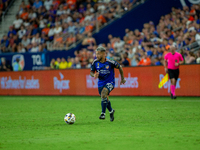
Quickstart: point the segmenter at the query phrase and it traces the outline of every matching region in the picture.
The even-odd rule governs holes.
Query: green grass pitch
[[[107,112],[105,120],[99,120],[98,118],[101,112],[101,100],[99,97],[73,96],[4,96],[0,96],[0,150],[52,150],[103,150],[200,150],[200,97],[179,97],[175,100],[171,100],[170,97],[110,97],[112,107],[116,110],[114,122],[110,122],[108,110]],[[69,125],[64,122],[64,118],[65,114],[70,112],[76,115],[76,121],[74,125]]]

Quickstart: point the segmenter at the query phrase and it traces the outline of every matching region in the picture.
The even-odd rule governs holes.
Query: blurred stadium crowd
[[[137,29],[133,31],[125,28],[125,33],[123,39],[119,37],[113,37],[112,35],[108,35],[109,43],[101,43],[100,45],[107,49],[107,58],[109,59],[118,61],[121,65],[126,66],[137,66],[158,65],[162,65],[164,57],[168,52],[171,45],[176,46],[177,50],[184,56],[185,64],[191,64],[200,63],[200,49],[195,51],[185,46],[193,44],[195,42],[200,46],[200,21],[199,17],[200,13],[200,9],[199,5],[192,5],[191,8],[187,7],[187,6],[182,9],[184,10],[173,8],[171,13],[161,17],[159,22],[156,26],[152,21],[143,25],[142,32]],[[66,68],[90,68],[92,62],[95,58],[95,50],[97,47],[95,39],[92,37],[91,33],[88,33],[87,37],[83,40],[82,44],[84,48],[75,52],[75,58],[70,58],[69,57],[67,61],[62,58],[61,64],[64,62],[71,64],[68,67],[66,64]],[[60,58],[59,57],[57,61],[53,59],[50,65],[52,69],[59,68]]]
[[[112,1],[108,0],[104,1],[78,0],[47,0],[43,2],[39,0],[30,0],[27,6],[22,0],[16,19],[10,27],[8,34],[3,36],[1,40],[1,53],[12,52],[17,52],[21,53],[26,52],[36,52],[47,51],[47,42],[51,42],[53,47],[57,49],[70,46],[77,41],[83,39],[82,44],[83,48],[74,52],[75,58],[56,58],[51,60],[49,69],[83,68],[90,68],[92,62],[95,58],[95,49],[101,45],[107,49],[107,58],[113,60],[117,61],[124,66],[135,66],[158,65],[162,65],[164,56],[168,51],[170,46],[173,45],[177,47],[177,50],[184,56],[185,64],[200,63],[200,50],[195,51],[185,46],[193,44],[195,42],[200,46],[200,5],[193,5],[190,7],[186,6],[181,9],[172,8],[171,13],[161,17],[157,25],[151,21],[143,25],[143,29],[140,31],[137,29],[134,30],[126,29],[123,38],[108,35],[109,42],[107,43],[96,44],[96,40],[92,37],[92,31],[95,31],[97,21],[99,27],[106,24],[110,20],[116,18],[121,12],[129,10],[131,7],[137,0],[118,0]]]
[[[110,1],[110,0],[104,1],[106,2],[100,1],[96,2],[91,0],[47,0],[43,1],[39,0],[29,0],[29,2],[27,5],[23,0],[20,6],[19,11],[13,23],[9,28],[8,34],[3,36],[1,40],[1,47],[0,51],[3,53],[10,52],[17,52],[21,53],[26,52],[39,52],[47,50],[47,42],[51,42],[53,48],[58,49],[62,49],[67,48],[71,45],[77,41],[81,39],[90,32],[92,32],[96,27],[97,22],[99,28],[104,24],[113,19],[118,17],[118,13],[122,12],[129,9],[137,0]]]

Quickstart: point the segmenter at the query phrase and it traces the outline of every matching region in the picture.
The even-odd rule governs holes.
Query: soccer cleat
[[[102,113],[99,118],[100,119],[105,119],[105,114]]]
[[[171,99],[174,99],[172,92],[171,94]]]
[[[113,108],[113,110],[110,114],[110,120],[111,122],[114,121],[114,116],[115,110]]]
[[[174,96],[173,95],[173,99],[176,99],[178,97]]]

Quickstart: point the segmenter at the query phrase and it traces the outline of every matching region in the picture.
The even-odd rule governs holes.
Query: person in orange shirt
[[[58,9],[59,6],[61,2],[59,1],[61,0],[53,0],[52,4],[54,7],[54,9]]]
[[[143,56],[143,57],[137,65],[138,66],[144,66],[151,65],[151,59],[148,57],[147,56],[146,52]]]
[[[75,8],[76,6],[76,0],[67,0],[66,2],[68,5],[70,9],[74,6]]]
[[[188,19],[190,21],[194,21],[195,19],[194,20],[194,16],[196,13],[194,4],[193,6],[192,4],[191,9],[189,15],[190,15]]]
[[[48,35],[50,28],[48,26],[47,28],[48,24],[46,27],[42,29],[42,33],[45,33],[43,34]]]
[[[82,44],[83,46],[96,45],[96,41],[95,38],[92,37],[92,33],[90,31],[87,35],[87,37],[83,40]]]
[[[165,46],[165,49],[163,53],[163,59],[168,52],[169,54],[169,51],[170,45],[166,45],[168,46]]]
[[[24,10],[22,14],[20,15],[21,19],[26,20],[28,19],[28,15],[29,15],[26,8],[24,8]]]
[[[54,47],[64,47],[63,42],[63,37],[58,34],[57,33],[54,37],[54,42],[53,43]]]
[[[72,35],[74,34],[69,34],[71,35],[66,39],[66,45],[67,47],[76,42],[76,37]]]
[[[93,30],[93,26],[94,25],[90,24],[86,26],[85,29],[85,33],[88,33],[92,31]]]
[[[97,19],[99,22],[99,23],[103,24],[107,22],[104,16],[100,14]]]

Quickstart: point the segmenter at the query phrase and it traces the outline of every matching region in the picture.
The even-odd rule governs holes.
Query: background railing
[[[5,12],[4,10],[1,17],[2,19],[3,22],[5,18],[5,16],[8,12],[10,8],[14,2],[16,0],[11,0],[8,5],[8,6],[5,10]]]

